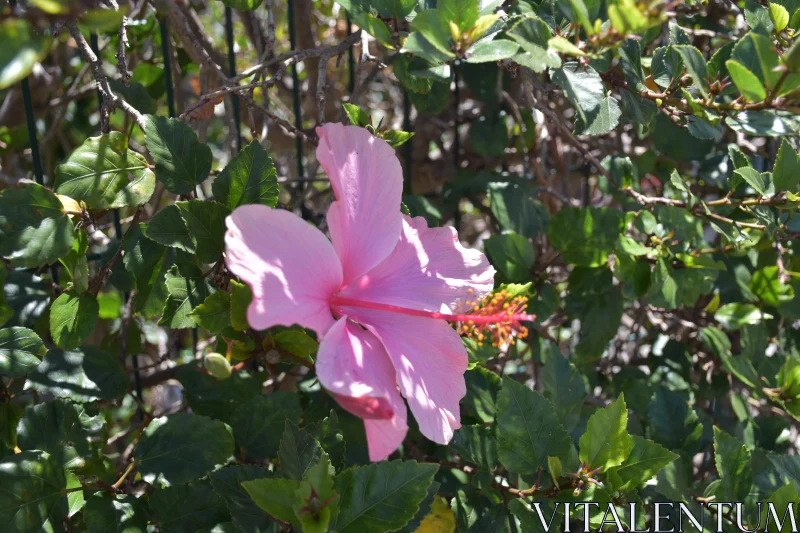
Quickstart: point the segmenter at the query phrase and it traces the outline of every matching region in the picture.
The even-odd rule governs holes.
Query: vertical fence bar
[[[355,64],[353,47],[352,46],[348,48],[348,73],[349,91],[351,95],[354,90],[355,86]],[[352,24],[348,13],[346,13],[347,34],[348,38],[352,33],[351,28]]]
[[[28,76],[21,81],[22,92],[30,145],[33,169],[35,181],[40,185],[44,185],[43,171],[39,148],[36,123],[33,108],[29,81]],[[57,264],[52,264],[50,267],[51,278],[54,284],[59,284],[58,268]],[[16,7],[17,3],[16,0],[9,0],[10,7]]]
[[[454,129],[453,154],[455,173],[454,179],[457,179],[460,166],[460,156],[459,117],[460,97],[459,82],[459,78],[456,64],[454,63],[453,67],[454,77],[454,88],[453,92],[454,102]],[[459,231],[461,222],[460,201],[459,197],[456,202],[456,208],[454,216],[454,226]]]
[[[404,170],[404,194],[412,194],[411,169],[412,165],[412,141],[409,139],[404,146],[405,167]],[[403,130],[407,132],[411,132],[412,128],[410,115],[411,111],[411,105],[408,92],[404,90],[403,93]]]
[[[175,117],[176,113],[174,102],[174,91],[171,66],[171,56],[169,42],[168,21],[164,18],[159,18],[159,25],[160,33],[162,44],[162,54],[164,61],[164,65],[165,87],[167,99],[168,114],[170,118]]]
[[[225,7],[225,27],[228,52],[229,76],[234,77],[236,74],[236,61],[234,47],[233,20],[231,7]],[[242,145],[240,107],[239,97],[234,93],[231,94],[233,109],[236,139],[236,152],[242,151]]]
[[[299,78],[296,63],[292,63],[293,98],[293,110],[295,117],[295,126],[298,130],[302,129],[302,124],[299,89]],[[288,19],[291,51],[296,49],[296,36],[294,14],[293,1],[288,1]],[[302,179],[304,172],[304,168],[302,158],[302,139],[297,135],[295,141],[298,178]]]

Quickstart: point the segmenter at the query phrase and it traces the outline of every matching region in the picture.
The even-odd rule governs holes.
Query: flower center
[[[420,310],[387,304],[360,300],[336,295],[331,299],[331,305],[335,315],[346,315],[339,307],[344,306],[357,307],[392,312],[412,316],[443,320],[456,324],[459,334],[472,338],[481,346],[486,340],[496,347],[513,342],[517,338],[525,338],[529,330],[520,323],[535,320],[535,315],[525,313],[528,299],[523,296],[512,296],[506,289],[490,294],[479,301],[467,300],[460,303],[453,314]],[[469,289],[470,295],[473,289]]]

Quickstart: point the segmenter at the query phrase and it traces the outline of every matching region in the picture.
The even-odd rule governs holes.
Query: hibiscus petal
[[[459,335],[446,321],[400,314],[393,312],[343,306],[343,311],[350,317],[364,325],[378,337],[388,353],[395,370],[400,391],[406,399],[423,435],[439,444],[447,444],[451,439],[455,430],[461,427],[460,420],[459,403],[466,393],[464,376],[468,363],[468,355]]]
[[[459,241],[455,228],[448,226],[428,229],[425,219],[421,217],[412,218],[404,216],[403,227],[399,242],[390,255],[379,265],[341,291],[340,296],[422,310],[449,313],[457,311],[460,303],[466,312],[465,300],[477,302],[492,291],[495,271],[484,254],[477,250],[463,247]]]
[[[342,277],[341,264],[331,244],[320,231],[289,211],[274,209],[261,205],[248,205],[237,208],[226,220],[228,230],[225,235],[227,267],[252,288],[253,298],[247,312],[248,323],[255,329],[265,329],[272,326],[298,324],[313,330],[322,337],[334,322],[329,305],[329,298],[341,287]]]
[[[401,216],[400,209],[403,181],[402,170],[394,151],[386,142],[373,136],[363,128],[330,123],[316,129],[320,139],[316,157],[329,177],[336,200],[329,208],[327,219],[332,242],[343,266],[345,284],[362,275],[386,258],[396,245],[401,228]]]
[[[400,446],[407,432],[407,412],[405,404],[397,389],[395,371],[383,345],[374,335],[343,317],[332,326],[320,345],[315,367],[320,382],[334,397],[342,407],[364,420],[370,459],[374,461],[383,460]]]

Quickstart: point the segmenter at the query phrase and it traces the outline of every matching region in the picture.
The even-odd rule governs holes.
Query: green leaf
[[[247,309],[252,299],[252,291],[248,286],[235,280],[231,280],[230,284],[231,288],[231,324],[234,329],[238,331],[245,331],[249,326],[247,319]]]
[[[438,52],[448,59],[456,56],[450,49],[450,32],[447,26],[445,17],[440,13],[438,9],[428,9],[418,13],[411,24],[412,28],[418,32],[424,40],[435,48]],[[408,41],[404,46],[404,52],[409,45]],[[439,57],[435,57],[433,62],[438,62]],[[413,53],[415,50],[407,50]]]
[[[104,427],[106,421],[100,416],[92,416],[86,412],[86,407],[57,399],[56,400],[26,407],[18,427],[18,447],[23,450],[39,450],[48,452],[54,461],[71,470],[82,468],[92,452],[89,441],[93,436],[97,438]]]
[[[181,210],[175,203],[159,210],[146,226],[142,226],[146,237],[151,240],[166,246],[174,247],[192,254],[196,252],[196,245],[195,241],[192,237],[182,216]]]
[[[300,482],[296,480],[267,478],[245,481],[241,484],[258,507],[273,517],[284,522],[299,525],[293,509],[295,501],[295,493],[300,487]]]
[[[749,494],[753,479],[753,470],[751,466],[751,454],[747,447],[734,437],[732,437],[714,426],[714,444],[715,462],[721,481],[718,491],[719,501],[743,501]]]
[[[465,412],[471,416],[485,423],[490,423],[494,421],[496,413],[496,405],[498,393],[501,389],[501,380],[499,376],[493,372],[485,368],[479,366],[465,373],[465,380],[467,389],[467,393],[465,397],[461,402]]]
[[[371,118],[368,112],[356,105],[347,103],[343,103],[343,107],[352,125],[364,127],[371,124]],[[395,66],[395,73],[397,74],[398,65],[400,64],[405,65],[409,60],[407,55],[398,55]],[[430,80],[427,84],[429,91],[430,85]]]
[[[224,424],[204,416],[182,413],[175,413],[152,421],[145,429],[134,450],[134,455],[138,470],[144,480],[150,484],[165,486],[181,484],[205,476],[217,465],[224,463],[234,452],[234,439]]]
[[[679,53],[688,72],[692,78],[695,85],[704,97],[707,97],[709,93],[708,72],[708,68],[705,60],[702,54],[696,47],[689,45],[675,45],[670,47]]]
[[[367,5],[372,5],[377,12],[382,15],[389,18],[403,18],[410,14],[416,6],[416,0],[374,0]]]
[[[89,8],[82,12],[78,20],[79,27],[82,31],[96,33],[103,33],[115,30],[120,26],[122,19],[128,10],[124,9],[107,9],[99,8],[93,9]]]
[[[231,8],[241,10],[248,11],[252,11],[257,9],[262,4],[263,0],[221,0],[224,5]]]
[[[330,528],[341,533],[381,533],[401,528],[415,516],[420,503],[424,500],[439,465],[396,460],[389,462],[383,462],[347,469],[335,478],[335,489],[339,496],[339,515]]]
[[[6,266],[0,261],[0,328],[14,316],[14,310],[10,307],[6,301],[4,286],[5,286],[5,282],[8,272]]]
[[[586,56],[586,52],[585,52],[576,46],[569,40],[561,36],[556,36],[548,39],[548,48],[565,55],[581,57]]]
[[[104,209],[144,205],[150,198],[155,188],[155,176],[144,157],[128,148],[128,138],[121,132],[111,132],[104,135],[89,138],[71,153],[65,162],[56,168],[55,192],[83,202],[91,209]]]
[[[148,515],[144,499],[128,495],[118,495],[114,496],[100,492],[87,499],[84,514],[87,527],[87,533],[147,533]]]
[[[396,149],[404,144],[408,141],[414,136],[414,132],[408,132],[397,130],[392,130],[385,132],[381,137],[388,142],[391,147]]]
[[[768,458],[780,474],[788,481],[794,483],[795,488],[800,487],[800,456],[794,455],[769,455]]]
[[[257,140],[253,140],[250,144],[240,151],[226,166],[212,184],[212,191],[217,202],[226,206],[231,210],[241,205],[254,204],[266,205],[272,207],[276,207],[279,190],[277,179],[277,172],[272,159],[263,147]]]
[[[537,470],[547,466],[548,457],[552,456],[565,458],[572,442],[558,419],[553,405],[539,393],[507,377],[503,381],[503,386],[498,396],[496,421],[497,425],[498,459],[509,471],[521,474],[535,474]]]
[[[69,252],[73,246],[74,234],[72,223],[66,214],[60,201],[54,193],[40,185],[30,183],[20,187],[10,188],[0,191],[0,256],[7,258],[14,267],[36,267],[52,263]]]
[[[491,429],[481,425],[465,425],[456,431],[450,445],[463,459],[474,464],[486,470],[492,471],[496,467],[497,461],[497,441],[492,433]]]
[[[225,218],[230,214],[230,210],[225,206],[214,201],[192,200],[185,202],[178,202],[174,204],[179,208],[180,214],[193,241],[196,256],[201,263],[207,264],[216,262],[221,256],[224,250]]]
[[[128,389],[131,381],[116,356],[92,346],[82,346],[74,350],[68,351],[57,349],[49,350],[40,365],[29,373],[25,386],[26,390],[32,389],[42,394],[49,394],[59,398],[64,398],[79,402],[88,402],[96,400],[113,401],[123,396]]]
[[[608,133],[616,127],[621,114],[618,103],[614,98],[606,96],[606,92],[599,74],[590,66],[583,67],[577,62],[567,62],[559,69],[552,70],[551,76],[554,82],[562,88],[565,94],[576,110],[576,118],[574,128],[574,133],[580,135],[600,135]]]
[[[800,498],[797,489],[794,484],[789,484],[776,490],[768,497],[764,503],[764,510],[761,517],[764,521],[765,527],[765,531],[769,533],[790,533],[791,529],[791,519],[782,521],[783,526],[781,527],[775,522],[784,519],[786,509],[791,505],[796,507],[797,503]],[[770,503],[777,513],[778,519],[770,512]]]
[[[23,327],[13,327],[0,330],[0,374],[13,378],[19,378],[24,376],[39,365],[46,352],[43,342],[35,332]]]
[[[287,416],[285,430],[281,439],[278,456],[283,473],[288,477],[299,481],[305,478],[308,471],[320,458],[322,451],[320,444],[307,432],[296,425]]]
[[[86,340],[92,332],[98,319],[99,307],[96,297],[90,293],[78,294],[72,291],[66,291],[53,302],[50,312],[50,332],[55,343],[60,347],[68,350],[76,348]]]
[[[453,22],[463,32],[467,31],[474,25],[478,18],[479,4],[478,0],[439,0],[436,5],[439,16],[441,16],[445,22]]]
[[[183,387],[183,392],[193,412],[221,420],[229,425],[241,406],[259,396],[261,391],[261,384],[259,380],[245,371],[235,372],[229,379],[219,380],[200,370],[197,365],[185,365],[177,372],[177,378]]]
[[[653,431],[653,437],[655,441],[672,450],[683,450],[693,454],[703,434],[703,427],[696,414],[678,392],[669,390],[663,387],[658,387],[648,409],[648,421]]]
[[[278,457],[281,437],[286,427],[286,420],[299,420],[302,413],[296,393],[279,392],[264,396],[259,396],[245,403],[233,414],[230,424],[242,457],[249,461],[262,461]]]
[[[308,335],[305,331],[301,330],[290,329],[279,332],[273,335],[273,339],[276,348],[286,351],[298,357],[313,361],[311,356],[316,353],[319,347],[319,343]]]
[[[549,228],[549,237],[554,248],[560,251],[564,261],[571,264],[590,267],[604,265],[607,261],[608,255],[614,251],[618,238],[622,231],[623,223],[623,217],[619,211],[607,208],[593,208],[583,209],[568,207],[558,211],[551,221]]]
[[[152,523],[156,525],[160,533],[196,533],[202,531],[216,532],[221,530],[215,528],[221,524],[230,521],[231,517],[226,506],[225,500],[214,491],[208,481],[162,488],[153,492],[149,501],[149,510]]]
[[[600,357],[619,329],[624,309],[624,301],[620,287],[614,285],[612,272],[607,267],[593,268],[576,267],[569,275],[569,288],[565,308],[568,314],[581,320],[579,342],[575,347],[575,356],[582,361],[593,361]]]
[[[148,150],[155,161],[156,176],[165,186],[171,192],[179,195],[193,192],[195,187],[206,179],[211,169],[212,157],[210,148],[197,140],[197,135],[190,127],[177,119],[148,115],[146,118],[145,139]]]
[[[270,519],[253,501],[244,486],[245,482],[270,477],[269,471],[260,466],[242,464],[231,466],[210,473],[210,482],[215,492],[224,499],[233,521],[242,533],[259,533],[269,530],[272,523]]]
[[[195,321],[191,313],[194,309],[204,301],[214,289],[208,280],[204,278],[200,269],[191,264],[181,270],[175,265],[166,273],[166,286],[168,295],[162,316],[158,323],[176,329],[195,327]]]
[[[171,266],[171,260],[172,253],[168,254],[166,247],[144,236],[148,225],[140,224],[139,226],[130,230],[124,244],[124,251],[123,262],[125,269],[135,277],[136,290],[134,297],[134,307],[136,311],[149,318],[161,312],[168,296],[165,280],[166,273]]]
[[[746,182],[760,195],[766,195],[770,194],[770,182],[769,173],[760,173],[751,167],[745,167],[734,170],[735,174],[740,177]]]
[[[762,101],[766,98],[767,94],[765,89],[758,77],[743,65],[735,60],[727,60],[726,66],[731,77],[737,88],[747,100],[754,102],[758,102]]]
[[[772,318],[772,316],[762,311],[753,304],[745,303],[731,303],[720,307],[715,314],[714,317],[721,325],[727,329],[734,330],[739,329],[748,324],[757,324],[767,319]]]
[[[785,7],[778,3],[769,3],[769,10],[770,16],[773,22],[775,31],[778,33],[782,32],[789,24],[790,17],[789,13]]]
[[[787,140],[783,139],[777,154],[773,170],[773,183],[776,191],[788,191],[793,192],[797,190],[798,183],[800,183],[800,160],[797,153]]]
[[[614,480],[613,489],[619,491],[633,491],[646,482],[654,478],[660,470],[679,457],[653,441],[634,435],[633,440],[633,446],[629,455],[621,465],[610,468],[607,472],[607,480]]]
[[[338,513],[338,495],[334,489],[333,469],[328,456],[323,452],[317,461],[308,469],[300,486],[295,492],[295,502],[292,508],[304,532],[313,533],[326,533],[331,520],[335,520]],[[311,508],[318,500],[320,509],[316,511]]]
[[[512,232],[508,232],[503,234],[490,237],[484,241],[485,252],[492,263],[508,282],[522,282],[529,281],[531,277],[531,269],[535,260],[533,246],[527,238]]]
[[[22,533],[59,532],[64,531],[62,523],[70,513],[70,505],[69,496],[66,491],[80,486],[76,478],[65,471],[63,467],[45,451],[25,451],[20,453],[9,455],[0,460],[0,485],[3,489],[0,493],[0,520],[11,533]]]
[[[497,39],[490,41],[479,41],[467,50],[467,57],[466,61],[469,63],[483,63],[494,62],[510,58],[516,54],[520,47],[516,42],[503,39]]]
[[[589,465],[591,469],[602,468],[604,471],[611,467],[617,466],[623,463],[630,453],[634,444],[633,439],[627,431],[628,412],[624,397],[621,393],[617,400],[605,407],[597,410],[590,418],[587,425],[587,431],[581,436],[579,444],[579,457],[581,461]]]
[[[38,34],[32,25],[26,20],[19,18],[6,18],[0,25],[0,39],[5,45],[0,50],[0,90],[6,89],[27,77],[31,72],[35,64],[43,59],[48,53],[52,39],[49,35]]]
[[[794,135],[800,128],[800,118],[793,113],[783,110],[765,110],[761,111],[743,111],[726,118],[726,124],[736,131],[750,135],[759,136],[767,136],[772,137]]]
[[[198,325],[204,328],[214,334],[220,334],[223,330],[231,326],[230,317],[231,308],[230,299],[230,294],[223,291],[218,291],[207,297],[203,302],[192,310],[190,314]]]
[[[510,183],[497,182],[489,184],[488,191],[492,212],[503,230],[515,232],[525,237],[532,238],[547,229],[550,217],[546,207],[539,201],[535,199],[535,189],[529,186]]]
[[[580,419],[580,412],[588,392],[583,377],[573,364],[561,355],[557,348],[544,351],[543,358],[544,366],[541,377],[545,396],[553,405],[558,418],[567,432],[571,432],[577,425]]]
[[[508,143],[508,132],[505,112],[494,109],[488,109],[471,124],[468,137],[468,145],[474,152],[485,158],[495,158],[503,156]]]

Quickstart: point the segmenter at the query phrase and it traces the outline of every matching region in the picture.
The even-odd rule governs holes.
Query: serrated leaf
[[[383,462],[352,468],[344,471],[335,478],[335,489],[339,496],[339,515],[331,527],[341,533],[381,533],[401,528],[414,517],[420,504],[426,496],[439,465],[396,460],[389,462]]]
[[[529,281],[531,277],[531,270],[535,260],[533,247],[528,239],[514,232],[507,232],[500,235],[494,235],[484,241],[484,249],[492,264],[503,276],[505,280],[512,283]]]
[[[73,245],[74,237],[73,224],[65,213],[61,202],[55,194],[41,185],[30,183],[19,187],[6,189],[0,192],[0,256],[7,258],[12,266],[25,267],[36,267],[56,262],[58,258],[69,253]]]
[[[768,173],[761,173],[751,167],[745,167],[734,170],[734,173],[740,177],[750,185],[758,194],[763,195],[770,194],[770,181]]]
[[[342,103],[346,114],[352,125],[364,127],[372,123],[369,113],[357,105],[346,103]],[[397,76],[398,65],[402,65],[405,66],[411,60],[405,55],[401,55],[397,57],[395,65],[395,73]],[[428,86],[431,85],[429,81]]]
[[[731,77],[736,87],[746,99],[752,102],[759,102],[765,99],[767,95],[763,85],[756,75],[752,73],[749,69],[740,63],[734,60],[727,60],[726,66]]]
[[[18,427],[18,445],[21,450],[39,450],[48,452],[53,460],[71,470],[83,467],[91,452],[89,439],[103,430],[105,422],[102,416],[93,416],[86,412],[86,407],[57,399],[56,400],[26,407]]]
[[[497,425],[498,459],[509,471],[521,474],[535,474],[539,468],[545,468],[549,456],[565,457],[571,444],[571,440],[556,416],[554,407],[543,395],[507,377],[503,381],[503,386],[498,396],[496,421]]]
[[[296,525],[300,525],[294,513],[295,493],[300,487],[300,480],[268,478],[245,481],[241,484],[259,508],[278,520]]]
[[[568,433],[579,423],[581,409],[588,393],[582,376],[571,362],[564,358],[558,350],[554,348],[544,352],[544,367],[542,373],[542,380],[545,396],[552,402],[557,416]]]
[[[230,316],[231,311],[230,294],[223,291],[217,291],[209,296],[199,305],[192,310],[190,314],[198,325],[214,334],[220,334],[223,330],[231,325]]]
[[[708,72],[707,64],[701,52],[696,47],[689,45],[675,45],[670,47],[679,53],[688,72],[692,78],[695,85],[704,97],[707,97],[709,93]]]
[[[219,380],[202,371],[197,365],[185,365],[177,372],[177,378],[183,387],[183,392],[193,412],[221,420],[229,425],[241,407],[249,401],[259,396],[261,391],[261,383],[258,378],[251,375],[245,371],[235,372],[229,379]]]
[[[442,0],[436,3],[438,14],[447,22],[454,22],[460,31],[464,32],[471,28],[477,21],[479,8],[478,4],[478,0]]]
[[[224,499],[215,492],[208,481],[204,481],[191,484],[178,485],[164,488],[154,491],[150,497],[149,506],[150,517],[153,524],[157,525],[159,533],[196,533],[202,531],[221,531],[215,528],[224,523],[229,522],[231,518]]]
[[[653,437],[655,441],[672,450],[685,450],[689,453],[693,453],[702,436],[703,428],[696,414],[678,392],[669,390],[663,387],[658,387],[648,409],[648,420],[653,431]]]
[[[5,45],[0,50],[0,90],[4,90],[22,80],[29,75],[35,64],[46,56],[52,41],[51,37],[41,33],[37,34],[35,28],[26,20],[19,18],[8,18],[0,23],[0,39]]]
[[[225,218],[230,214],[230,210],[225,206],[214,201],[193,200],[185,202],[179,202],[175,204],[178,208],[187,230],[193,242],[196,256],[201,263],[213,263],[219,260],[224,250]]]
[[[46,352],[43,342],[35,332],[23,327],[13,327],[0,330],[0,374],[13,378],[23,377],[39,365]]]
[[[780,147],[778,151],[773,170],[773,183],[776,191],[786,191],[795,192],[800,181],[800,160],[797,153],[791,145],[786,139],[782,139]]]
[[[214,289],[208,280],[202,276],[202,272],[196,266],[190,265],[182,270],[176,266],[172,267],[166,275],[166,286],[168,295],[163,312],[158,324],[165,325],[175,329],[194,327],[195,321],[191,314],[194,308],[201,304]]]
[[[778,3],[769,3],[769,10],[770,16],[773,22],[775,31],[778,33],[782,32],[789,24],[790,17],[789,13],[785,7]]]
[[[187,125],[177,119],[148,115],[145,131],[145,140],[149,152],[155,162],[156,176],[170,192],[180,195],[193,192],[195,187],[206,179],[211,169],[212,157],[210,147],[198,141],[196,133]]]
[[[142,205],[150,199],[155,187],[155,176],[144,158],[128,148],[128,138],[121,132],[111,132],[100,136],[88,138],[84,143],[72,152],[64,163],[56,168],[55,192],[83,202],[91,209],[104,209]]]
[[[41,451],[25,451],[14,455],[9,455],[0,460],[0,485],[3,489],[0,493],[0,520],[9,531],[16,533],[60,532],[64,530],[62,524],[69,514],[71,504],[66,490],[81,486],[75,477],[66,473],[62,465],[48,454]]]
[[[180,210],[176,204],[172,204],[160,210],[149,222],[144,229],[144,233],[147,238],[163,245],[177,248],[192,254],[196,252],[196,244],[185,223]]]
[[[628,412],[622,393],[617,400],[605,407],[597,410],[590,418],[587,424],[587,431],[581,436],[579,444],[579,457],[581,461],[589,465],[590,469],[602,468],[604,471],[611,467],[617,466],[623,463],[630,453],[634,444],[633,439],[627,431]]]
[[[89,336],[92,332],[98,319],[99,307],[96,296],[89,293],[78,294],[72,291],[66,291],[53,302],[50,311],[50,333],[55,343],[60,347],[66,349],[74,349],[81,345]]]
[[[600,135],[607,133],[614,129],[618,123],[621,113],[617,101],[613,98],[606,95],[606,91],[599,75],[591,66],[582,66],[576,62],[567,62],[560,68],[551,71],[551,76],[554,82],[560,86],[576,110],[576,116],[574,128],[575,134]]]
[[[145,237],[146,225],[142,224],[130,230],[124,244],[124,251],[123,262],[125,269],[135,277],[136,291],[134,295],[134,307],[136,311],[149,318],[162,311],[168,295],[165,280],[166,273],[172,265],[173,254],[167,252],[167,248],[161,244]]]
[[[465,425],[455,432],[453,439],[450,444],[453,449],[461,455],[463,459],[489,471],[494,470],[497,463],[497,442],[489,427],[478,425]]]
[[[753,479],[753,471],[751,467],[751,452],[737,439],[725,433],[715,426],[714,431],[714,446],[715,462],[721,481],[719,489],[720,501],[743,501],[749,494]]]
[[[560,210],[551,220],[548,231],[553,247],[560,251],[563,259],[569,263],[582,266],[599,266],[606,263],[609,255],[614,249],[619,236],[622,230],[623,218],[620,212],[606,208],[597,208],[581,209],[569,207]]]
[[[57,349],[49,350],[39,366],[28,374],[25,390],[31,389],[43,394],[50,394],[56,397],[70,399],[77,402],[90,402],[96,400],[115,400],[124,395],[130,384],[129,378],[116,356],[92,346],[82,346],[74,350],[68,351]]]
[[[257,140],[253,140],[250,144],[240,151],[226,166],[213,182],[212,189],[216,201],[232,210],[241,205],[252,204],[259,204],[276,207],[279,190],[275,166],[272,159],[261,144]]]
[[[225,462],[234,452],[234,439],[224,424],[204,416],[182,413],[175,413],[152,421],[145,429],[134,450],[134,454],[139,472],[145,481],[154,485],[168,486],[187,482],[204,476],[212,470],[214,466]]]
[[[483,63],[494,62],[509,58],[515,55],[520,47],[518,43],[508,40],[500,39],[489,41],[480,41],[468,49],[468,55],[466,61],[469,63]]]
[[[642,484],[655,477],[661,469],[679,457],[655,442],[643,438],[637,435],[633,435],[633,446],[629,455],[621,465],[610,468],[607,472],[607,479],[614,479],[613,489],[619,491],[632,491]]]
[[[87,533],[147,533],[148,515],[144,498],[138,498],[128,495],[119,495],[113,496],[103,493],[97,493],[86,501],[84,515],[87,527]]]
[[[259,396],[243,404],[232,416],[230,423],[242,456],[249,461],[260,461],[277,458],[282,435],[286,427],[286,420],[298,420],[302,413],[296,393],[279,392],[264,396]]]
[[[254,502],[243,485],[245,482],[270,477],[269,471],[261,466],[245,465],[230,466],[210,473],[210,482],[215,492],[224,499],[233,521],[242,533],[261,533],[269,530],[272,523],[270,519]]]
[[[281,439],[278,457],[284,474],[290,478],[300,481],[305,478],[308,471],[320,458],[322,451],[320,444],[307,432],[299,427],[287,418],[285,424],[285,430]]]

